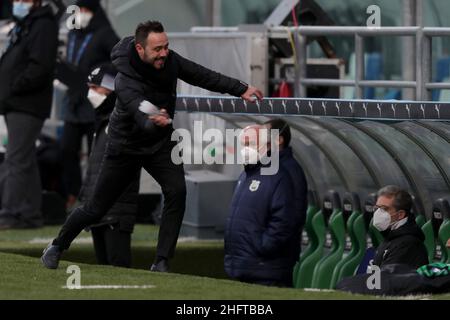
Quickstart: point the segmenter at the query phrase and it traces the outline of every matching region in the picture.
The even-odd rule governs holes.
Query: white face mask
[[[25,18],[30,12],[32,7],[33,7],[33,3],[15,2],[13,4],[13,14],[16,18],[21,19]]]
[[[391,217],[389,213],[385,210],[380,208],[375,211],[375,212],[373,216],[373,225],[376,229],[380,231],[384,231],[388,229],[391,225]]]
[[[246,146],[241,149],[241,156],[243,160],[243,164],[246,165],[253,164],[257,164],[258,161],[260,157],[258,150],[255,149],[251,147]]]
[[[107,96],[105,95],[100,94],[93,89],[89,89],[88,95],[87,97],[89,101],[90,101],[94,108],[95,109],[96,109],[101,105],[102,105],[105,100],[106,100]]]
[[[83,29],[84,29],[88,26],[90,22],[93,17],[93,14],[88,12],[80,12],[78,21],[80,23],[80,27]]]

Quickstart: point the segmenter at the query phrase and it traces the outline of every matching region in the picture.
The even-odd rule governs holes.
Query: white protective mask
[[[93,89],[89,89],[88,95],[87,97],[89,101],[90,101],[94,108],[95,109],[96,109],[103,104],[104,100],[105,101],[107,97],[108,96],[100,94]]]
[[[373,225],[376,229],[380,231],[384,231],[388,229],[391,225],[391,217],[389,213],[385,210],[380,208],[378,208],[375,212],[373,216]]]
[[[253,164],[257,164],[260,159],[260,156],[258,150],[251,147],[246,146],[241,149],[241,156],[243,160],[243,164],[246,165]]]
[[[93,17],[93,14],[88,12],[81,12],[79,15],[77,22],[79,22],[82,29],[85,29],[89,24]]]
[[[20,19],[24,19],[30,13],[32,6],[33,8],[33,3],[15,2],[13,4],[13,14],[16,18]]]

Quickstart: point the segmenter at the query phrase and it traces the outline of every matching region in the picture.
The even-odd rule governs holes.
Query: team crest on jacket
[[[249,188],[250,191],[252,192],[256,192],[258,190],[261,183],[261,182],[257,180],[253,180]]]

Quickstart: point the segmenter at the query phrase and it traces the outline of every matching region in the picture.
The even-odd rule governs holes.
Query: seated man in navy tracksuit
[[[260,141],[259,133],[263,126],[254,126],[244,129],[244,133],[254,129],[257,133],[254,142],[249,138],[245,138],[240,142],[244,144],[243,153],[245,168],[239,179],[232,201],[230,214],[227,221],[227,226],[225,234],[225,271],[230,277],[241,281],[265,285],[288,287],[292,285],[292,271],[299,254],[300,242],[300,233],[306,212],[306,183],[302,170],[292,170],[292,163],[288,158],[292,158],[292,151],[288,144],[290,140],[283,138],[287,131],[287,125],[280,131],[279,142],[279,170],[273,175],[262,175],[262,169],[269,165],[263,165],[261,159],[272,153],[270,149],[270,142]],[[304,180],[299,183],[294,183],[296,179]]]

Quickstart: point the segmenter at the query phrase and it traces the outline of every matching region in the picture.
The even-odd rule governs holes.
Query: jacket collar
[[[279,154],[280,160],[292,157],[293,156],[293,152],[291,147],[287,147],[287,148],[282,149]]]
[[[258,160],[258,163],[249,165],[245,165],[244,168],[245,172],[250,173],[264,167],[268,167],[272,164],[270,163],[264,165],[260,162]],[[293,152],[291,147],[289,147],[282,149],[279,153],[279,157],[280,161],[284,160],[293,156]]]
[[[24,27],[28,27],[36,20],[42,17],[48,17],[52,18],[54,17],[52,9],[47,5],[46,5],[44,6],[43,6],[32,9],[28,16],[27,16],[22,20],[16,19],[18,18],[13,18],[13,19],[16,23],[17,24]]]
[[[422,231],[418,226],[416,223],[414,218],[410,217],[409,216],[406,223],[394,230],[389,229],[383,232],[382,233],[384,237],[388,240],[390,240],[403,236],[412,236],[417,238],[422,241],[426,238],[425,237]]]

